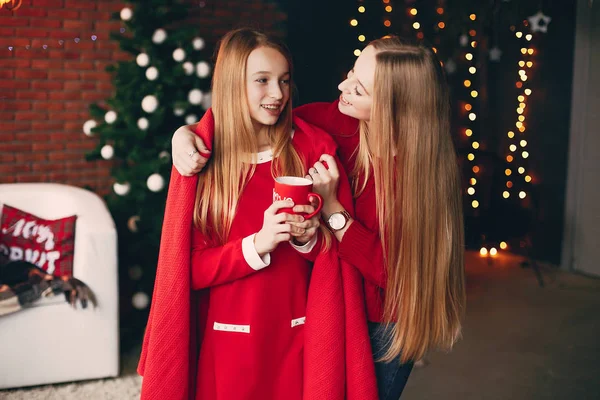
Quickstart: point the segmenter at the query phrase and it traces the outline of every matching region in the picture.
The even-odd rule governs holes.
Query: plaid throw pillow
[[[34,264],[48,273],[57,276],[72,276],[73,265],[76,215],[56,220],[46,220],[5,204],[3,208],[0,223],[0,266],[10,261],[24,260]]]

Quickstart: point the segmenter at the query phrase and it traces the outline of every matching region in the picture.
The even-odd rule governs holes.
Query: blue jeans
[[[409,362],[405,364],[400,364],[400,356],[389,362],[375,362],[375,369],[380,400],[399,400],[413,367],[413,362]],[[374,359],[377,360],[383,356],[387,350],[388,346],[388,340],[391,335],[391,327],[386,330],[384,324],[368,322],[369,332]]]

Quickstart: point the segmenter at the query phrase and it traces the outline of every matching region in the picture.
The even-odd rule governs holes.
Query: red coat
[[[207,318],[206,295],[191,290],[191,267],[190,263],[192,218],[197,181],[197,177],[183,177],[173,168],[168,193],[154,293],[138,371],[143,376],[142,399],[194,399],[196,370],[198,363],[198,343],[204,330]],[[378,398],[373,361],[367,327],[362,278],[357,270],[339,259],[335,243],[331,251],[319,253],[314,264],[306,304],[306,323],[304,327],[304,367],[303,398],[309,400],[374,400]],[[208,145],[211,141],[214,122],[209,109],[198,126],[197,132]],[[301,130],[322,142],[326,134],[298,118],[294,118],[294,124]],[[347,189],[341,199],[346,209],[352,210],[352,197]]]

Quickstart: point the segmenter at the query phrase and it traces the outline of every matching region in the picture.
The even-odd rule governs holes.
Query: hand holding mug
[[[279,201],[275,201],[264,213],[263,225],[261,229],[254,237],[254,245],[257,252],[261,257],[268,253],[272,252],[277,247],[279,243],[291,240],[291,233],[294,229],[289,222],[299,222],[303,221],[303,217],[299,215],[292,215],[280,210],[287,209],[291,209],[295,204],[290,200],[283,200]]]

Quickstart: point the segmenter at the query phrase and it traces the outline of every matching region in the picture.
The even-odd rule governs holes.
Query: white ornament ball
[[[194,105],[197,105],[201,103],[203,95],[202,91],[198,89],[192,89],[188,94],[188,102]]]
[[[187,125],[190,125],[195,123],[198,121],[198,117],[194,114],[189,114],[191,115],[186,116],[185,121]]]
[[[148,95],[143,98],[141,105],[143,110],[148,113],[152,113],[156,110],[158,106],[158,102],[157,98],[153,95]]]
[[[129,230],[134,233],[138,232],[137,222],[138,223],[140,219],[140,217],[136,215],[129,218],[127,224]]]
[[[101,148],[101,156],[106,160],[111,160],[114,155],[114,148],[110,145],[106,145]]]
[[[153,81],[158,78],[159,73],[157,69],[158,68],[151,66],[153,67],[151,67],[147,69],[145,74],[147,79],[151,81]]]
[[[145,53],[140,53],[136,58],[136,63],[141,67],[146,67],[149,63],[149,56]]]
[[[170,153],[167,151],[162,151],[159,155],[159,159],[162,160],[170,161]]]
[[[210,65],[206,62],[204,61],[200,61],[196,66],[196,73],[199,78],[205,78],[209,76],[210,72]]]
[[[182,116],[185,112],[186,111],[182,108],[174,108],[173,113],[174,111],[174,115],[178,116]]]
[[[143,117],[139,119],[138,118],[137,124],[138,128],[142,130],[146,130],[149,126],[149,122],[147,118]]]
[[[85,135],[89,136],[93,136],[93,132],[91,130],[97,126],[97,122],[94,120],[89,120],[84,123],[83,128]]]
[[[193,74],[194,70],[194,64],[188,61],[183,64],[183,68],[186,75],[189,75]]]
[[[193,46],[195,50],[200,50],[204,48],[205,44],[204,40],[201,38],[198,37],[193,39]]]
[[[143,272],[142,268],[138,265],[135,265],[129,268],[129,275],[132,280],[138,280],[142,278]]]
[[[130,189],[130,184],[126,182],[127,183],[120,184],[122,183],[115,182],[113,185],[113,189],[116,194],[122,196],[126,195],[129,193]]]
[[[160,191],[164,188],[165,184],[165,180],[160,174],[157,173],[150,175],[147,180],[147,188],[153,192],[158,192]]]
[[[186,55],[185,51],[183,49],[179,48],[175,49],[172,56],[175,61],[180,62],[184,60]]]
[[[117,114],[116,112],[111,110],[106,113],[104,118],[107,123],[110,124],[114,123],[115,122],[117,118]]]
[[[202,103],[202,107],[204,110],[208,110],[211,106],[212,102],[212,94],[210,91],[203,96]]]
[[[149,296],[146,294],[142,292],[138,292],[133,295],[132,299],[132,303],[135,308],[141,310],[147,308],[147,307],[149,303]]]
[[[167,34],[165,30],[161,28],[158,28],[154,33],[152,37],[152,40],[155,44],[159,44],[163,43],[166,39],[167,38]]]
[[[132,18],[133,14],[132,10],[130,8],[126,7],[120,11],[120,18],[125,21],[129,21]]]

